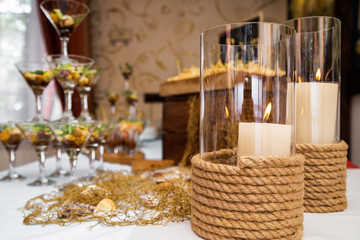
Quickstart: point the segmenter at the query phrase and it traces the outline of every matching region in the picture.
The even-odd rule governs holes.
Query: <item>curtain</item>
[[[90,57],[89,29],[89,14],[79,25],[72,34],[68,45],[68,53]],[[60,39],[56,31],[50,22],[42,12],[40,8],[40,3],[45,0],[37,0],[39,11],[42,13],[39,15],[44,38],[46,46],[47,54],[57,54],[61,53]],[[72,103],[72,108],[73,114],[75,118],[79,116],[81,112],[81,100],[78,91],[75,89],[73,96]],[[60,98],[64,109],[64,94],[61,85],[57,82],[51,86],[56,86],[56,91]],[[89,110],[93,111],[92,99],[89,99]],[[77,0],[87,5],[88,5],[88,0]]]

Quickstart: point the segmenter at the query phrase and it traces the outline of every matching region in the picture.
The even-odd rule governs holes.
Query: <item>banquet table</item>
[[[25,225],[22,223],[23,219],[23,214],[20,208],[22,208],[28,200],[36,196],[56,190],[55,186],[32,187],[25,185],[36,178],[38,173],[38,165],[36,161],[17,168],[18,172],[26,176],[26,180],[14,182],[0,182],[0,239],[4,240],[13,239],[37,239],[42,240],[63,239],[70,240],[74,239],[78,240],[83,239],[129,239],[133,240],[142,239],[169,240],[186,239],[201,239],[191,229],[190,222],[188,221],[177,223],[172,222],[164,226],[130,226],[124,227],[97,225],[90,229],[96,222],[77,223],[66,226],[62,226],[50,224],[45,226],[37,225]],[[344,212],[320,214],[310,213],[304,213],[304,240],[360,240],[360,169],[347,169],[347,191],[348,207]],[[140,150],[145,153],[145,158],[150,159],[161,159],[162,155],[161,140],[142,142]],[[80,154],[76,174],[79,176],[85,176],[89,167],[87,156]],[[129,166],[109,163],[105,163],[105,168],[116,171],[125,169],[131,170]],[[51,173],[55,168],[55,157],[48,157],[46,164],[46,169],[47,173]],[[53,178],[60,184],[70,180],[66,178]],[[68,161],[63,160],[63,166],[67,168],[70,167]],[[7,171],[0,171],[0,178],[5,175]],[[64,153],[63,157],[65,160],[66,156]]]

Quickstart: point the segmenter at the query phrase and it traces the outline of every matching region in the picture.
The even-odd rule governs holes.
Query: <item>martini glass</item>
[[[138,101],[138,97],[137,93],[133,91],[128,89],[129,90],[124,90],[124,93],[126,101],[129,107],[129,117],[132,121],[133,120],[137,119],[136,112],[136,106]]]
[[[90,137],[93,130],[95,129],[96,125],[95,123],[81,122],[75,120],[70,122],[64,121],[57,121],[50,124],[52,130],[58,142],[60,142],[63,150],[65,151],[69,157],[70,161],[70,177],[71,181],[76,180],[75,171],[76,169],[78,156],[81,148],[86,142]]]
[[[86,142],[85,147],[88,149],[89,153],[90,172],[89,173],[88,178],[93,178],[96,174],[96,170],[102,170],[103,168],[103,159],[104,145],[112,123],[99,121],[96,123],[96,127],[92,133],[92,134],[88,141]],[[100,169],[95,167],[95,162],[96,150],[100,147],[101,147],[100,152],[100,162],[101,166]]]
[[[123,151],[123,146],[124,140],[121,131],[120,126],[121,128],[121,123],[114,122],[113,125],[112,129],[109,132],[106,139],[106,144],[113,152],[111,153],[116,154],[117,154]]]
[[[48,85],[53,78],[53,74],[50,70],[48,65],[44,63],[30,62],[22,62],[14,64],[22,76],[32,90],[35,96],[36,106],[36,114],[32,121],[40,122],[44,121],[42,114],[42,95],[43,91]]]
[[[55,77],[63,87],[66,96],[65,99],[65,110],[63,114],[62,120],[66,121],[70,121],[74,120],[74,118],[71,110],[72,108],[72,95],[76,86],[79,84],[81,78],[86,71],[91,67],[95,60],[83,56],[75,55],[70,55],[66,58],[59,54],[55,54],[46,56],[45,59],[53,73]]]
[[[124,65],[120,66],[120,70],[125,80],[125,85],[124,89],[127,90],[129,87],[129,80],[133,72],[133,68],[127,61]]]
[[[56,182],[45,177],[45,162],[46,158],[45,154],[47,149],[53,138],[53,135],[47,123],[43,122],[38,123],[36,122],[23,122],[16,124],[23,133],[25,137],[32,145],[34,147],[38,157],[39,163],[39,175],[37,179],[33,182],[26,185],[31,186],[53,185]]]
[[[131,120],[129,121],[123,121],[120,123],[120,127],[121,133],[123,137],[125,151],[128,156],[135,156],[140,134],[141,134],[144,127],[143,123],[140,121],[135,120]]]
[[[2,142],[6,149],[8,153],[9,157],[9,170],[7,175],[0,180],[3,181],[8,181],[26,179],[22,175],[18,174],[15,170],[14,164],[16,156],[15,154],[17,149],[19,145],[23,139],[23,136],[19,128],[14,123],[8,122],[10,123],[4,123],[0,124],[0,141]]]
[[[99,122],[99,126],[98,124],[97,129],[99,132],[99,160],[98,165],[96,169],[97,171],[101,171],[104,170],[104,166],[103,162],[104,162],[103,156],[104,152],[104,146],[106,143],[110,133],[113,129],[115,125],[115,123],[105,122]]]
[[[117,102],[119,98],[119,94],[111,92],[108,92],[106,95],[106,97],[111,106],[111,118],[109,118],[113,121],[117,120],[116,119],[116,102]]]
[[[82,107],[82,111],[79,120],[88,121],[93,120],[88,110],[88,96],[91,90],[92,86],[96,83],[100,76],[102,72],[102,69],[90,69],[85,72],[85,73],[81,78],[78,85],[77,84],[77,88],[81,97]]]
[[[67,56],[68,52],[67,47],[70,36],[86,16],[89,12],[89,8],[84,4],[78,1],[66,0],[48,0],[44,1],[40,4],[40,8],[51,23],[57,32],[60,37],[61,45],[61,51],[63,56]]]

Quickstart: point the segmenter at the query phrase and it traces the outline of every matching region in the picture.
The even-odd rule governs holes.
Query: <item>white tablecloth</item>
[[[35,162],[17,168],[18,172],[26,176],[27,180],[15,182],[0,182],[0,239],[4,240],[13,239],[37,239],[41,240],[64,239],[68,240],[93,239],[131,239],[133,240],[144,239],[167,240],[200,239],[197,235],[192,232],[189,221],[178,223],[170,223],[165,226],[141,226],[113,227],[98,225],[90,230],[89,229],[95,222],[90,222],[66,226],[50,225],[43,226],[35,225],[30,226],[22,224],[23,216],[19,208],[23,207],[27,200],[38,195],[56,190],[53,186],[35,187],[26,186],[27,183],[35,179],[38,173],[38,164]],[[343,212],[338,213],[314,214],[305,213],[304,228],[304,240],[360,240],[360,170],[348,170],[347,185],[348,208]],[[145,153],[145,157],[149,159],[161,159],[161,141],[153,141],[151,142],[144,142],[141,150]],[[88,161],[86,156],[80,155],[78,164],[78,168],[76,172],[78,176],[85,176],[88,168]],[[55,168],[55,159],[52,157],[46,161],[46,169],[47,173],[51,173]],[[129,169],[129,167],[115,164],[106,163],[105,167],[112,170]],[[63,183],[68,181],[68,179],[61,180],[57,178],[55,180],[59,183]],[[65,168],[69,167],[68,161],[62,161]],[[6,171],[0,171],[0,178],[6,174]],[[3,159],[0,161],[7,161],[7,159]],[[67,155],[63,155],[64,159]]]

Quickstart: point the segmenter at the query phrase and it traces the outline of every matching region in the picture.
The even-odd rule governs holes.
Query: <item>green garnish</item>
[[[38,75],[43,75],[44,73],[44,71],[38,70],[31,72],[32,73]]]
[[[53,12],[59,17],[57,18],[62,18],[63,16],[63,15],[60,9],[53,9]]]

